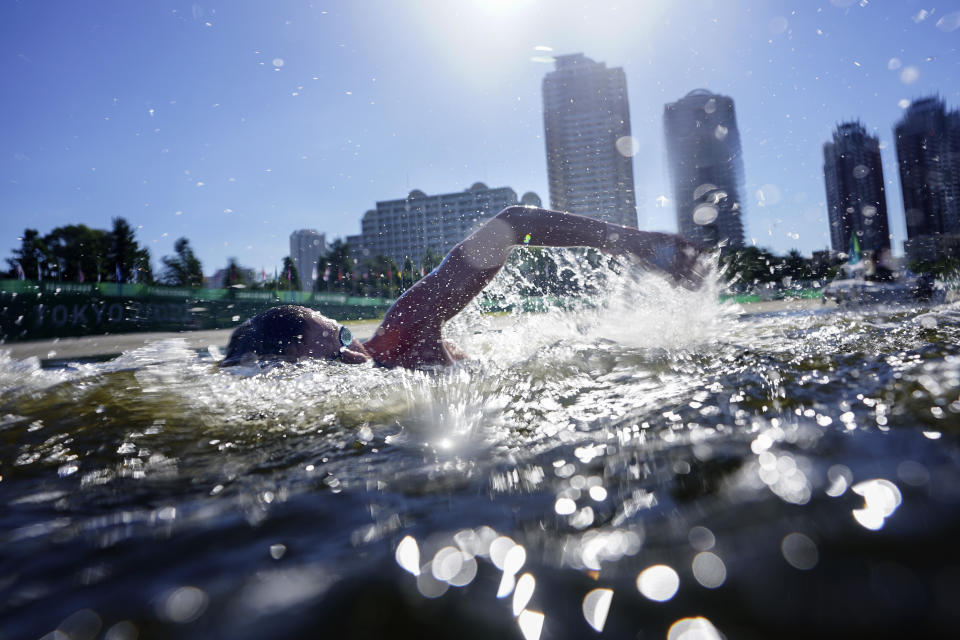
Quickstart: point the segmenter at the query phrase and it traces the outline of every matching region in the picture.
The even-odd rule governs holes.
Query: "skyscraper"
[[[876,137],[869,136],[860,122],[848,122],[838,125],[831,141],[824,144],[824,173],[832,249],[836,252],[850,252],[852,244],[852,237],[856,236],[860,249],[873,251],[879,254],[890,249],[890,237],[879,142]]]
[[[942,256],[940,236],[957,234],[960,230],[960,111],[947,112],[944,101],[938,97],[927,97],[913,102],[894,129],[908,237],[905,247],[910,260],[935,260]]]
[[[609,68],[578,53],[555,57],[555,69],[544,77],[542,87],[549,190],[552,208],[624,225],[637,226],[637,216],[632,159],[636,146],[631,134],[630,120],[625,75],[622,68]]]
[[[714,94],[704,89],[696,89],[676,102],[664,105],[664,122],[668,163],[673,184],[679,233],[686,239],[709,246],[724,241],[731,247],[742,247],[744,243],[742,216],[743,170],[740,141],[733,101],[730,97]]]
[[[290,237],[290,253],[291,259],[299,274],[302,289],[306,291],[312,291],[317,277],[315,273],[320,257],[327,252],[327,246],[325,235],[313,229],[302,229],[293,232]]]

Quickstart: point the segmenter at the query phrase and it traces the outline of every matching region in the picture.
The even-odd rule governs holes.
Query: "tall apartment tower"
[[[555,69],[544,77],[542,85],[546,150],[551,208],[624,225],[637,227],[637,214],[632,160],[635,144],[632,138],[625,75],[622,68],[609,68],[579,53],[555,57]]]
[[[664,110],[664,123],[668,164],[673,185],[679,234],[684,238],[710,247],[724,241],[728,247],[742,247],[744,243],[742,216],[743,168],[740,139],[733,101],[730,97],[714,94],[704,89],[696,89],[676,102],[666,104]]]
[[[946,111],[945,102],[940,97],[928,97],[913,102],[894,129],[908,239],[904,246],[910,260],[935,260],[942,257],[942,241],[938,237],[960,233],[960,111]]]
[[[839,124],[833,135],[832,141],[824,144],[824,173],[832,249],[836,252],[850,252],[853,239],[856,235],[860,249],[873,251],[879,254],[890,250],[890,237],[880,150],[878,138],[868,135],[862,124],[857,121]]]
[[[290,237],[290,253],[291,259],[299,274],[302,288],[306,291],[313,291],[316,279],[315,273],[318,268],[318,263],[321,257],[326,254],[328,248],[324,234],[312,229],[302,229],[293,232]]]

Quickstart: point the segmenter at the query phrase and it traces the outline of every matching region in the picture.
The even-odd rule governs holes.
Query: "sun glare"
[[[505,14],[515,11],[528,3],[530,0],[475,0],[477,5],[486,12],[494,14]]]

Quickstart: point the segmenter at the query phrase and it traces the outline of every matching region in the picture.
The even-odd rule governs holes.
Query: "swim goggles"
[[[348,347],[352,343],[353,339],[352,332],[345,326],[341,326],[339,332],[339,341],[342,348]]]

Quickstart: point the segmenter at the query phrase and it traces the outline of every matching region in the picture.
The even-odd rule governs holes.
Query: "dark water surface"
[[[635,638],[926,637],[958,633],[960,593],[960,307],[882,308],[748,315],[715,303],[715,292],[678,293],[644,279],[608,286],[609,302],[597,310],[522,316],[494,321],[467,311],[450,332],[476,360],[434,373],[398,371],[320,362],[284,366],[263,372],[220,370],[175,340],[132,352],[110,362],[43,370],[36,361],[0,360],[0,638],[95,638],[456,637],[577,638],[598,636]]]

